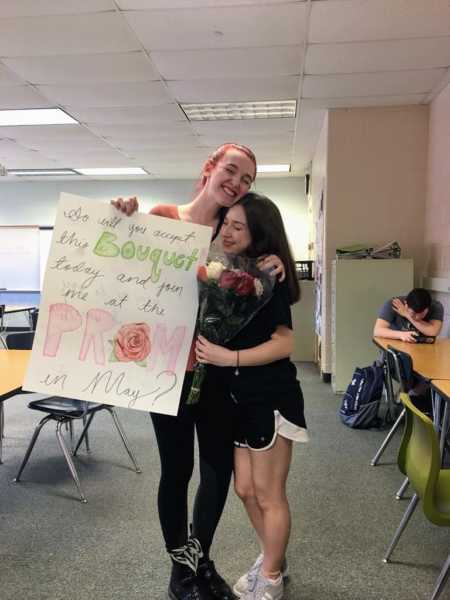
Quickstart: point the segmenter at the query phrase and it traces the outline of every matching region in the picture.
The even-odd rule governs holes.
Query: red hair
[[[255,175],[253,179],[255,179],[257,169],[256,158],[253,152],[246,146],[235,143],[225,143],[219,147],[211,154],[203,165],[201,178],[198,186],[200,190],[205,186],[207,179],[207,174],[215,168],[217,164],[225,155],[228,150],[236,150],[241,152],[247,156],[252,162],[255,168]]]

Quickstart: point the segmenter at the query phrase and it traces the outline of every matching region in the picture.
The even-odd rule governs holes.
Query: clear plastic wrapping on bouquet
[[[275,279],[269,272],[258,268],[256,260],[242,256],[218,255],[209,259],[207,265],[199,268],[198,274],[199,300],[199,311],[197,323],[197,335],[201,335],[214,344],[224,345],[239,333],[243,328],[271,298]],[[205,375],[206,365],[202,364],[197,364],[194,371],[194,377],[187,404],[195,404],[199,400],[201,385]]]

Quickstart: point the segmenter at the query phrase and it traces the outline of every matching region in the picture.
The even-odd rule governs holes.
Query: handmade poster
[[[211,228],[181,221],[137,213],[129,218],[110,205],[67,194],[61,194],[44,281],[37,329],[28,371],[23,389],[43,393],[173,415],[177,414],[183,379],[194,332],[198,303],[196,274],[198,267],[205,262],[212,232]]]

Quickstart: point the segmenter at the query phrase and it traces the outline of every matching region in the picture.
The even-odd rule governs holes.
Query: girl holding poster
[[[169,597],[173,600],[233,600],[233,591],[216,571],[214,563],[209,556],[210,547],[226,501],[233,465],[233,415],[232,406],[224,386],[217,385],[217,380],[207,376],[203,384],[199,403],[191,406],[186,405],[192,382],[195,353],[192,349],[183,386],[178,415],[174,416],[151,413],[161,460],[161,476],[158,494],[158,511],[166,547],[172,562],[172,571],[169,586]],[[209,157],[203,167],[196,195],[192,201],[183,205],[160,205],[153,208],[151,214],[187,221],[213,227],[213,241],[219,232],[225,212],[248,192],[256,176],[256,160],[252,150],[237,144],[223,144]],[[199,449],[200,483],[196,494],[193,512],[191,535],[188,530],[188,488],[194,465],[194,434],[196,430]],[[138,210],[137,198],[119,199],[112,201],[116,208],[129,215]],[[262,268],[274,268],[273,272],[284,278],[284,266],[278,258],[268,256],[263,261]]]
[[[231,207],[226,215],[220,232],[225,253],[255,258],[261,253],[277,254],[287,269],[285,281],[276,283],[271,298],[225,347],[211,343],[200,335],[196,344],[196,355],[199,363],[214,365],[228,372],[228,384],[235,407],[235,451],[234,455],[235,489],[242,500],[261,545],[261,553],[249,571],[239,579],[234,588],[235,593],[246,600],[280,600],[283,595],[283,576],[286,570],[285,555],[290,529],[290,514],[286,491],[286,483],[291,460],[293,441],[306,442],[308,438],[303,410],[303,396],[296,374],[296,367],[289,359],[293,346],[293,335],[290,305],[299,300],[299,286],[292,257],[280,213],[274,203],[264,196],[249,193]]]

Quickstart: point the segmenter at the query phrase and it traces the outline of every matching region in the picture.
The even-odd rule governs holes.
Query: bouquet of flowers
[[[239,256],[228,256],[216,257],[208,262],[206,266],[200,267],[197,274],[199,290],[199,312],[197,322],[197,333],[203,336],[209,341],[215,344],[223,345],[233,338],[271,298],[275,278],[268,273],[257,268],[255,259]],[[197,363],[187,404],[194,404],[198,402],[202,383],[206,372],[206,364]]]

